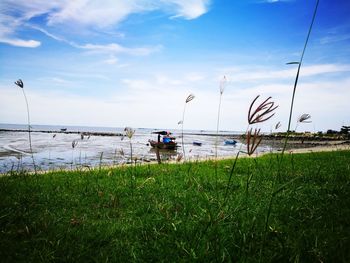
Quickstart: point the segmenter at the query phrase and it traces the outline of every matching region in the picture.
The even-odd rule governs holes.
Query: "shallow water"
[[[130,158],[131,154],[129,138],[117,136],[86,136],[82,139],[80,134],[76,134],[54,133],[61,129],[57,126],[33,126],[31,135],[34,158],[38,170],[51,170],[84,167],[95,167],[101,165],[109,165],[126,163],[130,163]],[[28,132],[8,131],[0,131],[0,173],[22,170],[33,170],[33,161],[30,153],[28,136]],[[184,141],[186,160],[191,160],[211,158],[215,156],[215,136],[209,136],[214,133],[210,131],[186,131],[184,137]],[[152,129],[143,129],[139,128],[135,133],[131,140],[133,159],[137,158],[137,162],[147,162],[156,160],[156,156],[155,152],[148,144],[148,139],[156,139],[157,135],[151,134]],[[241,147],[240,141],[235,146],[229,145],[224,145],[224,140],[230,138],[228,131],[218,138],[218,156],[234,156]],[[181,132],[177,131],[171,131],[176,138],[179,146],[177,150],[173,151],[161,151],[160,153],[162,160],[175,160],[180,152],[182,154],[181,139]],[[123,128],[68,127],[67,131],[100,132],[106,132],[123,133]],[[25,126],[18,126],[0,125],[1,129],[25,129]],[[259,152],[270,150],[267,146],[259,148]],[[194,141],[203,143],[199,146],[192,145]],[[73,149],[72,142],[77,141],[77,145]],[[40,131],[53,131],[53,133],[39,132]]]

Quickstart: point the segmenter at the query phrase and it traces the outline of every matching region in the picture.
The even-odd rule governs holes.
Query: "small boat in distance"
[[[201,142],[193,141],[193,145],[198,146],[202,146],[202,143]]]
[[[153,134],[157,134],[158,136],[157,140],[149,140],[151,147],[160,149],[175,150],[177,146],[176,138],[172,136],[171,137],[171,133],[167,131],[155,131],[157,132],[152,132]]]
[[[226,145],[236,145],[237,141],[232,139],[227,139],[229,140],[225,140],[224,143]]]
[[[63,132],[67,131],[67,128],[61,128],[60,131]]]

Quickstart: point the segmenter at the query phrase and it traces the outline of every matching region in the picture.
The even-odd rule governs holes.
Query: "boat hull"
[[[236,145],[237,141],[233,140],[225,140],[224,143],[226,145]]]
[[[149,142],[151,146],[151,147],[160,149],[175,150],[177,147],[177,143],[175,142],[171,142],[167,143],[159,142],[151,140]]]

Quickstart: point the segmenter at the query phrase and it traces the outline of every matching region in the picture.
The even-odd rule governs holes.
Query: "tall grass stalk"
[[[74,161],[74,150],[78,144],[78,141],[74,140],[73,140],[71,145],[72,147],[72,158],[71,169],[73,169],[73,166],[75,162]]]
[[[14,83],[19,87],[20,87],[23,93],[23,95],[25,99],[26,106],[27,112],[28,130],[29,145],[30,149],[31,156],[32,158],[33,166],[35,174],[37,173],[37,171],[34,156],[32,147],[31,130],[30,114],[29,109],[29,105],[26,94],[24,90],[24,85],[22,80],[20,79],[15,82]]]
[[[187,103],[193,100],[196,97],[192,94],[191,94],[186,98],[185,103],[182,117],[182,121],[180,122],[182,126],[181,131],[182,144],[183,156],[185,162],[186,160],[185,150],[184,141],[184,132],[183,134],[184,128],[184,123],[186,107]]]
[[[301,123],[311,123],[312,121],[308,119],[311,119],[311,115],[307,114],[303,114],[298,118],[297,123],[295,128],[295,132],[297,132],[298,125]]]
[[[254,135],[252,132],[252,128],[249,129],[250,125],[261,123],[266,121],[270,119],[275,115],[275,110],[279,107],[274,102],[270,100],[271,98],[270,96],[254,108],[254,105],[260,96],[259,94],[251,103],[249,107],[248,114],[248,125],[245,134],[247,141],[247,154],[250,156],[255,152],[261,141],[262,137],[259,135],[260,129],[258,131],[255,127]],[[241,154],[242,143],[239,150],[237,153],[229,173],[229,178],[226,187],[223,204],[225,205],[227,200],[232,178],[237,162],[240,152]]]
[[[218,110],[216,131],[215,148],[215,159],[217,159],[217,152],[218,144],[219,128],[220,120],[221,106],[222,96],[226,86],[227,80],[226,81],[226,76],[224,76],[220,83],[220,92],[219,101]]]
[[[130,127],[126,127],[124,130],[125,134],[129,139],[130,150],[130,154],[131,170],[131,176],[130,180],[131,190],[132,196],[134,196],[135,180],[135,176],[136,160],[135,162],[135,166],[134,168],[133,161],[133,151],[132,142],[132,138],[135,132],[135,130]]]
[[[278,170],[277,175],[274,182],[274,187],[275,187],[277,180],[280,176],[281,170],[281,165],[286,148],[289,136],[291,131],[290,130],[293,112],[295,96],[301,68],[304,56],[306,49],[311,33],[316,16],[319,4],[319,0],[317,0],[315,6],[312,18],[304,45],[302,53],[299,62],[291,62],[286,64],[297,64],[298,66],[292,94],[291,103],[290,107],[288,123],[287,132],[283,148],[281,153],[281,157],[278,163]],[[295,180],[293,178],[292,180],[276,190],[273,190],[271,195],[267,212],[265,222],[265,231],[261,248],[260,253],[260,262],[262,258],[262,252],[264,249],[268,228],[269,220],[271,213],[273,201],[277,194],[290,183]]]
[[[284,144],[281,155],[283,156],[286,149],[287,144],[289,135],[290,134],[290,130],[292,118],[293,113],[295,96],[301,68],[304,56],[306,49],[311,33],[316,16],[318,8],[319,2],[319,0],[316,1],[314,12],[309,28],[308,33],[306,38],[301,56],[299,61],[297,62],[291,62],[286,64],[296,64],[299,66],[298,67],[294,84],[291,101],[289,115],[288,123],[287,132]]]
[[[130,151],[130,162],[133,163],[133,151],[132,142],[132,138],[135,132],[135,130],[130,127],[126,127],[124,130],[125,134],[129,139]]]
[[[218,109],[217,122],[216,130],[215,143],[215,171],[216,185],[216,189],[218,189],[218,184],[217,159],[218,144],[219,130],[220,115],[221,109],[221,105],[222,97],[226,84],[226,78],[225,75],[221,81],[220,80],[220,85],[219,90],[220,92]],[[218,190],[217,192],[217,198],[218,196]]]

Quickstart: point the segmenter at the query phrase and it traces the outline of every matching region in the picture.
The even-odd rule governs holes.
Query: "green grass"
[[[0,177],[0,257],[2,262],[127,262],[131,261],[148,262],[166,261],[171,262],[187,261],[278,262],[294,261],[299,262],[350,262],[350,151],[339,151],[328,153],[299,154],[285,156],[281,164],[279,155],[269,155],[254,159],[243,158],[238,160],[230,186],[227,201],[223,201],[233,160],[218,161],[218,184],[215,175],[215,162],[204,162],[180,164],[149,165],[102,170],[57,172],[40,175],[15,175]],[[271,213],[266,228],[267,213]]]

